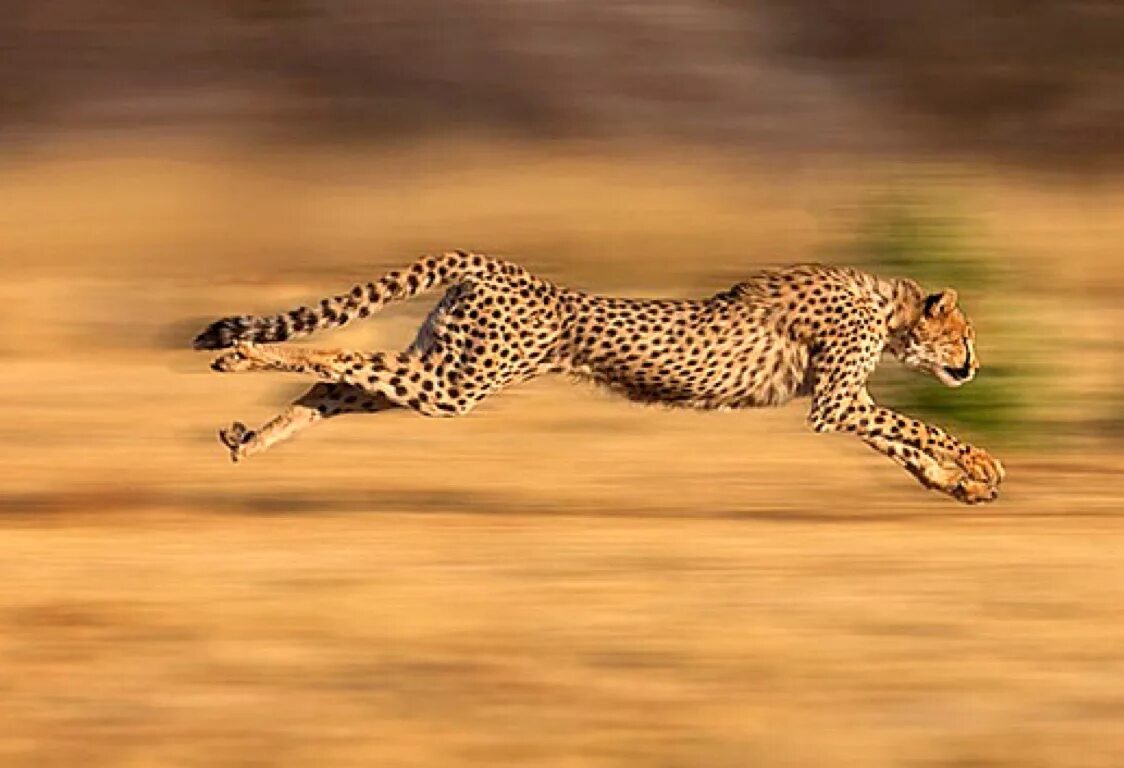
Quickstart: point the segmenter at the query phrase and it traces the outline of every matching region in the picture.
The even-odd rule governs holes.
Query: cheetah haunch
[[[639,300],[594,296],[557,286],[514,264],[483,255],[457,252],[427,258],[338,296],[276,316],[235,316],[213,322],[194,339],[195,349],[226,349],[211,364],[215,371],[275,370],[300,373],[322,380],[261,429],[251,430],[237,422],[219,433],[235,462],[257,453],[324,418],[347,412],[373,412],[405,406],[427,416],[460,416],[504,386],[550,372],[569,373],[604,384],[637,401],[706,409],[776,406],[798,396],[812,397],[808,423],[817,432],[849,432],[902,466],[926,486],[969,504],[994,500],[1005,471],[997,459],[937,428],[875,404],[865,386],[885,349],[910,368],[932,375],[951,388],[971,380],[979,366],[973,328],[960,309],[953,289],[927,295],[912,279],[885,280],[856,270],[820,265],[800,265],[762,271],[724,292],[704,300]],[[324,351],[274,344],[370,316],[389,301],[406,299],[440,286],[450,286],[405,352]]]

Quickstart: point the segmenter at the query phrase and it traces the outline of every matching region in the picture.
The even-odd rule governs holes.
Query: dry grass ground
[[[350,283],[422,249],[464,244],[512,253],[570,283],[632,292],[689,293],[715,289],[752,264],[811,257],[835,211],[870,181],[864,173],[722,168],[703,157],[690,166],[528,154],[436,149],[361,159],[297,156],[275,164],[165,148],[121,156],[58,151],[17,162],[0,189],[4,258],[0,392],[7,411],[0,451],[0,766],[641,766],[693,768],[736,766],[1111,767],[1124,764],[1124,535],[1119,454],[1109,445],[1039,446],[1007,455],[1011,479],[999,504],[970,510],[918,489],[906,475],[851,440],[806,433],[799,405],[766,413],[706,414],[647,410],[562,381],[542,381],[509,393],[462,420],[427,421],[402,413],[338,419],[239,467],[228,465],[212,431],[233,417],[259,423],[300,390],[300,381],[271,377],[223,378],[205,371],[205,357],[178,348],[200,318],[233,310],[270,310]],[[991,238],[1026,266],[1026,291],[1056,288],[1045,311],[1064,314],[1079,306],[1079,332],[1111,346],[1120,234],[1101,215],[1120,194],[1003,178],[976,180]],[[425,306],[414,306],[318,343],[390,346],[402,342]],[[1066,360],[1093,386],[1112,377],[1111,354],[1077,345]]]

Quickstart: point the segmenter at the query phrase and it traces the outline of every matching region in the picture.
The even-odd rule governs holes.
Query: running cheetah
[[[215,321],[193,340],[196,350],[222,350],[210,367],[221,372],[268,370],[302,373],[321,381],[258,431],[237,422],[219,433],[234,462],[256,454],[324,418],[350,412],[375,412],[404,406],[426,416],[463,416],[485,397],[509,385],[550,372],[563,372],[603,384],[636,401],[704,409],[776,406],[802,395],[812,398],[808,423],[816,432],[850,432],[912,473],[922,484],[969,504],[994,500],[1006,472],[995,458],[937,428],[875,404],[865,386],[885,349],[907,366],[955,388],[972,379],[979,367],[973,327],[957,305],[957,294],[950,289],[928,294],[910,279],[884,279],[853,269],[811,264],[764,270],[718,294],[703,300],[640,300],[594,296],[555,285],[508,261],[461,251],[419,259],[413,265],[309,307],[274,316],[234,316]],[[407,299],[439,286],[449,286],[407,350],[398,353],[311,349],[274,344],[370,316],[390,301]]]

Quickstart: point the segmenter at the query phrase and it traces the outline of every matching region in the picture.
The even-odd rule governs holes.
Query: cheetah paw
[[[999,486],[1005,478],[1006,472],[1001,462],[986,451],[976,448],[971,448],[968,453],[958,458],[957,464],[971,480],[995,487]]]
[[[260,363],[257,359],[253,344],[241,342],[236,344],[230,349],[216,356],[212,361],[210,366],[212,370],[220,372],[240,372],[254,370],[260,367]]]
[[[256,437],[256,432],[247,428],[245,424],[235,421],[229,427],[220,429],[218,435],[220,442],[229,449],[232,462],[237,463],[245,457],[245,445]]]
[[[997,485],[972,479],[964,475],[948,492],[956,499],[965,504],[972,505],[991,502],[997,498],[999,493]]]

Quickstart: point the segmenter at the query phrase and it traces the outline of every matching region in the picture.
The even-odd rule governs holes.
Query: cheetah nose
[[[963,365],[959,367],[944,366],[944,371],[952,378],[958,382],[963,383],[971,380],[979,366],[978,361],[973,354],[972,345],[966,340],[964,344],[965,352],[965,359]]]
[[[944,371],[952,378],[958,382],[969,382],[974,376],[976,369],[966,362],[965,365],[959,368],[955,368],[948,366],[944,366]]]

